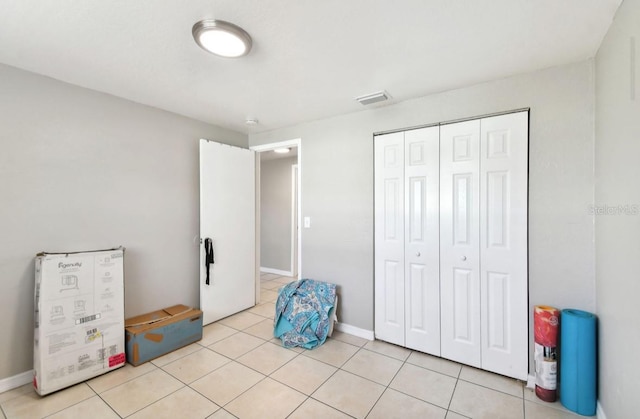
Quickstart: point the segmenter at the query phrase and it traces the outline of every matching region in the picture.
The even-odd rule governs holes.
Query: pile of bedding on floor
[[[310,279],[303,279],[285,285],[279,292],[275,308],[274,327],[274,336],[280,338],[284,346],[289,348],[299,346],[308,349],[312,349],[324,343],[332,328],[333,314],[336,303],[336,285]]]

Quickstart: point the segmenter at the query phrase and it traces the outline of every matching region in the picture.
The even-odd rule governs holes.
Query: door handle
[[[461,255],[461,260],[464,261],[468,260],[467,259],[467,257],[463,255],[462,257]]]

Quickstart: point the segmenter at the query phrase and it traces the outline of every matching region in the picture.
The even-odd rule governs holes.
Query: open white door
[[[206,140],[200,140],[200,237],[203,242],[200,249],[200,307],[203,312],[203,323],[207,324],[236,313],[254,305],[256,300],[255,273],[255,220],[256,216],[255,197],[255,157],[253,151]],[[207,238],[211,239],[213,249],[214,263],[208,266],[209,280],[207,285],[206,255],[204,242]]]

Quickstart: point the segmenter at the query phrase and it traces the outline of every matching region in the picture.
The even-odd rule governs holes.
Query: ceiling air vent
[[[379,102],[384,101],[389,99],[389,94],[384,91],[379,91],[354,98],[363,105],[368,105]]]

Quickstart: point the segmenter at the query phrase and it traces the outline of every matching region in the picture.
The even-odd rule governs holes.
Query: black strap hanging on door
[[[205,254],[206,281],[206,285],[210,285],[210,265],[215,263],[214,260],[214,254],[212,240],[211,238],[205,238],[204,242]]]

